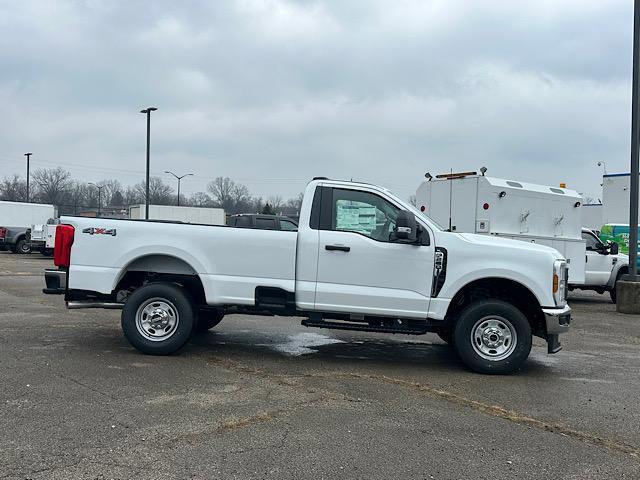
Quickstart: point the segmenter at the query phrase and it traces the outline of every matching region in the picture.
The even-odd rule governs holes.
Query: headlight
[[[567,264],[565,260],[556,260],[554,263],[553,276],[552,289],[554,300],[557,306],[563,306],[566,304],[568,272]]]

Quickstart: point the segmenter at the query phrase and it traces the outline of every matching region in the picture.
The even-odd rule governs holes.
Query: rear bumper
[[[48,294],[65,294],[67,289],[67,272],[63,270],[49,269],[45,269],[45,278],[46,288],[43,289],[43,293]]]
[[[545,319],[547,335],[556,335],[568,332],[571,320],[571,308],[567,305],[560,308],[542,308]]]

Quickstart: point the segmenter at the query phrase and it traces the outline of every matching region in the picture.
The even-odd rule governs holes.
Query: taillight
[[[70,264],[71,247],[74,240],[74,226],[61,224],[56,227],[56,232],[54,248],[54,265],[60,267],[68,268]]]
[[[3,227],[0,227],[0,239],[4,239],[6,237],[7,233],[7,229]]]

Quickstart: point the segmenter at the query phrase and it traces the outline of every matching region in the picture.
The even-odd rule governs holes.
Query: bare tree
[[[22,180],[17,174],[12,177],[5,177],[0,183],[0,200],[13,201],[26,201],[26,181]]]
[[[281,196],[279,195],[274,195],[269,197],[268,196],[267,202],[273,211],[277,213],[281,211],[285,204]]]
[[[39,169],[33,172],[32,176],[33,182],[37,188],[36,197],[42,202],[57,205],[61,204],[71,185],[71,176],[69,172],[59,167],[52,169]]]
[[[233,206],[233,191],[235,187],[235,182],[228,177],[218,177],[206,186],[209,192],[210,192],[215,203],[227,211]]]
[[[114,179],[109,179],[98,182],[97,184],[103,187],[101,195],[102,197],[102,203],[105,205],[109,205],[116,204],[113,202],[113,198],[116,192],[122,192],[122,185],[118,180]]]
[[[150,177],[149,186],[149,200],[150,204],[163,205],[171,205],[174,201],[174,191],[172,187],[164,183],[160,177]],[[144,203],[146,195],[146,182],[139,182],[135,187],[138,196],[142,198],[142,203]]]
[[[291,210],[295,213],[298,214],[301,208],[304,195],[301,191],[297,196],[289,199],[286,204],[287,208]]]
[[[128,206],[133,205],[140,204],[144,203],[144,183],[143,185],[143,191],[141,196],[137,187],[128,186],[124,192],[123,196],[124,202],[124,206]]]
[[[237,213],[250,207],[251,205],[251,196],[247,187],[241,184],[237,184],[231,179],[227,177],[218,177],[207,185],[207,190],[211,193],[214,203],[229,213]]]
[[[200,207],[205,207],[213,205],[213,201],[209,195],[204,192],[197,192],[192,195],[188,201],[190,205]]]

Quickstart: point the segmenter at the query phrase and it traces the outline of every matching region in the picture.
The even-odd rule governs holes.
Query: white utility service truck
[[[579,193],[571,189],[541,185],[480,175],[475,172],[440,174],[434,178],[428,175],[418,188],[416,194],[416,205],[425,214],[451,231],[475,233],[518,240],[550,246],[563,254],[569,265],[569,289],[593,290],[600,293],[609,292],[614,303],[616,298],[616,283],[627,268],[628,256],[618,253],[616,245],[592,241],[598,237],[583,227],[582,198]]]
[[[569,282],[573,284],[583,284],[585,280],[585,243],[581,235],[581,196],[573,190],[546,186],[479,175],[474,172],[462,172],[437,175],[421,183],[416,192],[416,205],[423,213],[451,231],[482,234],[524,241],[548,246],[556,249],[567,259],[569,266]]]
[[[367,184],[316,178],[306,186],[298,230],[267,230],[161,222],[72,217],[62,217],[56,233],[54,264],[59,268],[45,270],[46,294],[64,294],[68,308],[120,308],[123,333],[132,345],[146,354],[169,354],[183,347],[193,332],[214,327],[226,313],[251,313],[306,317],[301,323],[309,327],[407,334],[437,333],[454,347],[467,366],[482,373],[508,373],[519,369],[530,353],[533,334],[546,340],[549,354],[560,350],[558,335],[569,330],[571,311],[566,302],[567,262],[557,250],[545,246],[478,235],[448,232],[386,189]]]
[[[31,250],[29,231],[30,227],[35,224],[44,224],[58,216],[54,205],[20,202],[0,201],[0,250],[9,250],[15,253],[28,254]]]

